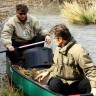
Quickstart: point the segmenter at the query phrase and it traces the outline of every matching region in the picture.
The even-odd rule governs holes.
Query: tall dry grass
[[[4,78],[0,86],[0,96],[24,96],[24,94],[22,90],[21,89],[14,86],[13,87],[12,81],[11,83],[7,77],[4,77]]]
[[[88,6],[85,7],[80,5],[82,4],[78,4],[77,2],[70,3],[66,2],[65,1],[61,8],[61,17],[62,15],[65,19],[66,18],[73,23],[80,24],[96,24],[96,1],[94,1],[94,3],[93,1],[89,7],[88,4],[84,4]]]

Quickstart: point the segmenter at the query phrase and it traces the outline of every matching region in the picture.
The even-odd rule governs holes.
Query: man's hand
[[[35,78],[38,82],[44,81],[42,80],[49,75],[49,72],[44,72],[40,74]]]
[[[91,93],[94,95],[92,96],[96,96],[96,88],[92,88]]]
[[[46,41],[48,45],[49,44],[51,43],[51,39],[49,35],[46,35],[45,39],[45,43]]]
[[[8,45],[7,47],[9,51],[14,51],[15,49],[12,45]]]

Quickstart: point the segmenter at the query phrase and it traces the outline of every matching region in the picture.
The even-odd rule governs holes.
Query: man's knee
[[[91,86],[89,80],[86,78],[84,79],[80,82],[78,87],[81,94],[82,93],[90,93],[91,91]]]
[[[59,89],[60,91],[63,85],[63,83],[60,79],[53,77],[49,80],[48,84],[49,88],[54,91],[57,92],[59,92]]]

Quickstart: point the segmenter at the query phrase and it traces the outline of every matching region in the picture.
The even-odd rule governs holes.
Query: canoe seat
[[[35,67],[39,68],[42,67],[40,68],[45,68],[50,67],[52,63],[53,57],[52,49],[45,47],[38,47],[34,48],[28,49],[23,52],[23,54],[25,61],[25,65],[26,63],[25,68],[37,68]]]

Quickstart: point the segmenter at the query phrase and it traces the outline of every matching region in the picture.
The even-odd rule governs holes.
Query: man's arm
[[[12,41],[11,40],[13,33],[14,29],[13,25],[8,22],[10,21],[6,22],[3,29],[1,33],[1,40],[4,45],[6,48],[10,45],[12,45]]]
[[[92,92],[94,96],[96,96],[96,64],[95,66],[91,58],[90,57],[88,52],[82,47],[80,50],[79,58],[78,59],[78,63],[83,70],[86,76],[89,80],[91,85],[91,92]]]

